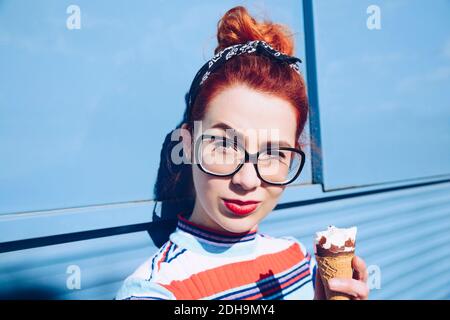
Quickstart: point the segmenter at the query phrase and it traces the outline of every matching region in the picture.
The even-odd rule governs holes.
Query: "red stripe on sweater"
[[[177,299],[191,299],[195,300],[210,296],[217,293],[260,281],[269,276],[273,276],[291,268],[297,264],[305,258],[298,243],[294,243],[286,249],[279,252],[262,255],[253,260],[242,261],[220,266],[194,274],[183,280],[175,280],[167,284],[160,284],[173,293]]]

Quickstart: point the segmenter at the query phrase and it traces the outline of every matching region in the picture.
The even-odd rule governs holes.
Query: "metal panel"
[[[66,21],[70,15],[66,11],[72,1],[37,1],[10,0],[0,2],[0,99],[1,103],[0,114],[0,214],[15,213],[153,199],[152,191],[159,165],[161,148],[165,137],[181,120],[185,107],[184,96],[198,68],[211,57],[217,42],[215,36],[218,19],[229,9],[242,1],[182,1],[172,2],[137,0],[131,5],[125,1],[76,1],[81,13],[81,29],[67,30]],[[303,32],[301,2],[294,0],[284,1],[281,6],[277,0],[265,1],[247,1],[246,5],[252,13],[263,17],[270,12],[270,19],[291,26],[294,33],[298,52],[303,60]],[[310,168],[307,162],[300,182],[310,182]],[[309,139],[306,130],[305,142]]]
[[[339,226],[358,226],[357,254],[364,258],[368,265],[380,267],[381,273],[381,288],[371,290],[370,299],[450,299],[450,253],[447,245],[450,240],[450,182],[410,188],[355,197],[352,193],[333,192],[324,194],[316,188],[304,192],[304,187],[292,187],[288,192],[306,195],[303,200],[311,203],[288,208],[291,204],[283,203],[260,224],[260,231],[275,236],[294,236],[304,243],[308,250],[312,251],[312,239],[314,232],[332,224]],[[154,243],[155,235],[163,232],[162,227],[165,223],[153,222],[153,232],[130,232],[125,229],[109,236],[99,229],[84,240],[71,239],[69,233],[67,242],[0,253],[0,298],[102,299],[112,299],[124,278],[155,252],[157,247]],[[69,290],[65,284],[69,276],[66,272],[69,265],[78,265],[81,271],[81,290]],[[368,282],[373,285],[378,275],[373,273]],[[348,197],[338,200],[334,199],[339,195]]]
[[[118,228],[125,225],[129,225],[144,224],[152,221],[155,203],[151,201],[144,201],[140,202],[135,202],[105,205],[101,206],[92,206],[54,210],[40,211],[29,213],[0,215],[0,242],[6,242],[46,237],[63,234],[89,231],[108,228]]]
[[[401,190],[333,201],[322,201],[315,204],[275,211],[261,224],[261,230],[276,236],[291,235],[301,240],[312,251],[312,238],[315,231],[320,230],[331,224],[342,227],[358,226],[357,243],[357,254],[364,258],[368,265],[379,266],[381,273],[381,288],[371,290],[370,299],[450,299],[450,253],[448,246],[450,239],[450,183]],[[379,275],[374,273],[369,280],[369,284],[375,285]],[[326,193],[330,196],[334,193]]]
[[[149,199],[157,168],[164,134],[176,124],[173,114],[183,115],[183,95],[195,72],[212,50],[193,46],[214,38],[212,33],[221,14],[241,1],[177,3],[177,7],[138,1],[133,8],[124,3],[79,0],[83,18],[83,29],[68,31],[65,27],[67,2],[0,1],[0,46],[4,59],[0,60],[0,96],[2,103],[0,121],[0,142],[2,149],[0,180],[0,298],[112,299],[124,278],[155,251],[170,227]],[[317,50],[307,47],[312,75],[317,69],[318,83],[307,83],[320,93],[321,121],[326,189],[359,184],[386,183],[393,180],[448,172],[448,131],[448,92],[438,86],[448,84],[446,35],[448,2],[439,1],[423,11],[426,23],[417,35],[423,38],[431,31],[436,31],[414,56],[398,60],[396,55],[378,60],[384,39],[376,39],[366,47],[361,44],[361,33],[350,28],[358,21],[341,17],[346,9],[354,19],[370,2],[343,2],[350,4],[315,1],[314,21],[319,41]],[[298,238],[311,250],[313,232],[330,225],[358,226],[358,252],[368,264],[381,269],[381,288],[371,292],[372,299],[450,299],[450,255],[447,245],[450,239],[450,182],[378,191],[378,186],[326,192],[321,185],[305,185],[311,182],[310,165],[308,161],[298,185],[287,188],[277,209],[261,225],[261,231],[276,236],[292,235]],[[427,96],[432,90],[402,96],[402,101],[414,107],[415,113],[396,113],[395,104],[384,104],[383,113],[360,113],[358,93],[367,93],[367,88],[391,85],[363,77],[397,71],[385,69],[393,63],[403,66],[408,81],[399,89],[409,91],[415,83],[436,81],[437,100]],[[297,54],[303,59],[303,27],[301,2],[292,0],[280,4],[276,1],[249,1],[247,6],[257,12],[270,12],[271,19],[291,25],[296,32]],[[384,13],[397,19],[400,12],[408,12],[411,22],[424,4],[417,2],[381,2]],[[67,289],[67,267],[76,265],[81,269],[81,289]],[[354,145],[356,136],[368,138],[381,131],[367,122],[385,114],[381,139]],[[419,160],[405,159],[405,136],[410,146],[420,146]],[[344,68],[338,59],[359,55],[367,49],[371,53],[362,60],[352,60],[349,68]],[[343,73],[360,80],[352,94],[345,94],[349,82],[340,78]],[[376,149],[389,155],[377,167],[360,159],[379,160],[371,153]],[[426,59],[414,64],[421,56],[442,49],[437,65]],[[352,63],[378,62],[381,67],[358,71]],[[434,107],[424,114],[417,103],[428,97]],[[403,126],[396,127],[398,140],[392,140],[391,130],[396,119],[402,119]],[[370,96],[374,104],[383,106],[383,95]],[[342,113],[331,105],[345,106],[345,119],[337,117]],[[354,41],[332,43],[352,33]],[[315,173],[315,181],[322,182],[320,164]],[[350,121],[351,139],[346,136],[345,121]],[[411,65],[420,66],[415,79]],[[158,55],[154,48],[163,48],[164,55]],[[400,32],[388,27],[394,37]],[[408,52],[417,49],[413,41]],[[394,94],[381,87],[383,94]],[[418,26],[407,24],[413,32]],[[205,16],[202,22],[192,17]],[[437,149],[441,157],[432,157]]]
[[[323,177],[317,172],[318,179],[323,179],[325,189],[329,190],[440,175],[450,173],[450,53],[450,2],[443,0],[428,2],[418,0],[404,1],[381,0],[374,2],[370,0],[344,0],[340,1],[306,0],[305,13],[309,18],[305,33],[314,29],[307,46],[310,61],[314,58],[309,85],[317,89],[318,97],[312,94],[312,103],[316,103],[320,112],[320,133],[322,152]],[[379,17],[380,29],[368,28]]]
[[[77,241],[54,245],[4,253],[0,253],[0,299],[113,299],[122,281],[140,264],[156,250],[147,232],[138,232],[102,238],[98,238],[82,241]],[[79,267],[80,273],[80,289],[68,287],[67,282],[71,275],[67,273],[73,265]]]

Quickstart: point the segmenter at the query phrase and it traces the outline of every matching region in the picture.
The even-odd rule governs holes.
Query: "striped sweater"
[[[312,299],[314,294],[315,261],[298,240],[289,236],[276,238],[260,233],[256,230],[241,234],[222,232],[191,222],[179,213],[176,231],[170,234],[169,240],[151,257],[126,279],[117,294],[116,299],[150,299],[157,300],[166,299],[195,300],[199,299],[214,300],[259,300],[285,299],[287,300]]]

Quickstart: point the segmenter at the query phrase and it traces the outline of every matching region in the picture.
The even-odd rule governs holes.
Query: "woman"
[[[195,200],[192,210],[178,213],[176,229],[165,244],[148,260],[126,279],[116,298],[125,299],[325,299],[323,285],[316,273],[315,262],[302,243],[292,237],[275,238],[258,232],[258,224],[273,210],[286,186],[297,178],[303,167],[305,159],[299,140],[307,118],[308,108],[305,84],[296,64],[300,59],[293,57],[293,43],[286,28],[278,24],[256,22],[244,7],[239,6],[228,11],[218,24],[218,46],[215,51],[216,55],[199,70],[186,97],[187,107],[181,131],[183,153],[189,162],[187,173],[175,174],[175,182],[165,181],[174,186],[183,181],[194,191]],[[355,257],[353,261],[354,279],[335,279],[329,283],[332,290],[346,293],[356,299],[368,299],[366,267],[362,259]]]

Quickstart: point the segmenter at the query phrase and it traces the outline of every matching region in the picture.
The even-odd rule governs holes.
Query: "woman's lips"
[[[255,210],[258,206],[260,202],[258,201],[243,201],[231,199],[223,199],[224,205],[233,213],[237,215],[245,215],[249,214]]]

